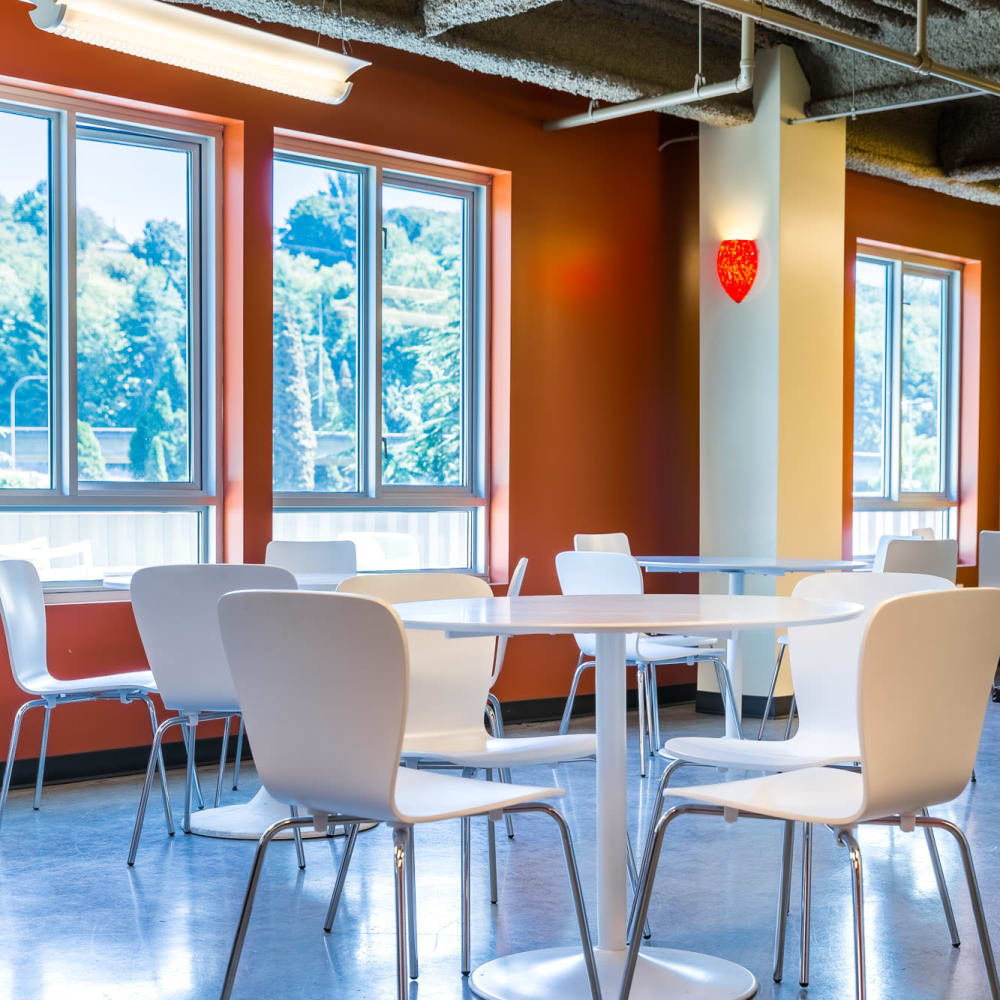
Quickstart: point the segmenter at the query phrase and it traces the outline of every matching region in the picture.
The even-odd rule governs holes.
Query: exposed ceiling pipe
[[[983,92],[976,90],[971,90],[960,93],[865,108],[857,108],[825,114],[794,119],[787,119],[787,123],[792,125],[821,122],[897,110],[961,100],[983,96]]]
[[[914,53],[899,50],[825,26],[767,6],[762,0],[699,0],[708,6],[750,18],[757,22],[788,31],[816,40],[826,42],[908,68],[918,73],[944,80],[987,94],[1000,95],[1000,83],[975,75],[964,70],[935,62],[928,56],[926,44],[927,22],[927,0],[917,0],[917,38]]]
[[[591,107],[587,112],[544,122],[542,126],[545,131],[561,130],[611,119],[727,96],[747,91],[752,88],[754,69],[754,25],[751,17],[743,17],[741,28],[741,52],[738,75],[733,80],[705,85],[699,72],[691,89],[603,107]]]

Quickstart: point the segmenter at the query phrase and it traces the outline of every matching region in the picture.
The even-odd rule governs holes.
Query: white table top
[[[743,573],[780,576],[789,573],[843,571],[869,568],[870,564],[860,560],[847,560],[745,557],[689,556],[637,556],[637,563],[649,572],[703,572]]]
[[[853,618],[864,609],[858,604],[835,601],[818,601],[787,597],[679,594],[667,595],[646,594],[642,595],[534,596],[511,598],[485,598],[399,603],[394,607],[407,628],[440,630],[452,635],[508,635],[616,632],[665,632],[703,634],[825,623]]]

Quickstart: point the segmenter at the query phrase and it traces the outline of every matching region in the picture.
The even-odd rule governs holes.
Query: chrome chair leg
[[[775,692],[785,651],[787,647],[785,644],[780,644],[779,650],[774,669],[769,690],[762,717],[757,739],[761,741],[764,737],[766,724],[770,717]]]
[[[185,834],[189,834],[191,829],[192,798],[193,786],[196,779],[195,760],[196,732],[197,722],[189,718],[184,721],[183,726],[186,737],[187,753],[186,758],[186,773],[184,803],[184,812],[182,829]]]
[[[638,726],[640,776],[646,777],[646,763],[645,740],[647,726],[646,719],[646,671],[644,665],[639,665],[636,673],[637,685]]]
[[[335,884],[324,923],[324,931],[329,934],[332,929],[343,890],[360,827],[359,824],[351,824],[346,827],[346,841]]]
[[[128,867],[134,866],[135,859],[144,821],[149,794],[158,761],[163,759],[160,752],[164,734],[172,727],[179,725],[184,726],[185,720],[181,717],[170,717],[158,726],[155,733],[140,797],[127,860]]]
[[[559,733],[563,735],[567,733],[578,686],[583,670],[595,666],[595,661],[585,661],[584,654],[581,653],[579,657],[559,727]]]
[[[161,794],[166,822],[169,836],[175,836],[175,831],[168,787],[166,770],[161,744],[157,750],[157,764],[160,774]],[[157,719],[155,707],[149,695],[144,695],[141,700],[145,702],[149,713],[154,740],[159,723]]]
[[[795,694],[793,693],[789,707],[789,711],[784,734],[784,739],[787,740],[791,737],[791,732],[794,719],[797,711]]]
[[[717,676],[717,680],[723,700],[724,707],[733,721],[739,739],[744,739],[743,733],[740,708],[737,704],[728,669],[722,661],[716,658],[712,660],[715,666]]]
[[[952,944],[956,948],[960,946],[960,939],[949,893],[945,879],[937,846],[933,826],[925,825],[924,832],[931,861]],[[929,812],[925,809],[920,812],[925,819],[929,817]]]
[[[243,749],[245,726],[242,716],[240,716],[239,728],[238,732],[236,749],[232,790],[238,790],[238,786]]]
[[[837,843],[848,848],[852,872],[852,884],[854,927],[856,996],[857,1000],[866,1000],[865,950],[863,907],[863,875],[860,849],[854,836],[847,830],[840,830],[837,834]]]
[[[258,842],[239,920],[230,955],[219,1000],[229,1000],[232,990],[253,907],[260,876],[267,850],[274,837],[289,827],[296,828],[313,823],[312,817],[294,819],[290,818],[279,820],[266,830]]]
[[[781,983],[783,975],[783,965],[787,920],[790,904],[791,876],[791,864],[794,840],[795,823],[791,821],[784,821],[781,863],[780,867],[776,933],[774,948],[773,979],[776,983]]]
[[[408,953],[406,937],[406,859],[409,853],[408,844],[411,832],[410,827],[395,827],[393,833],[394,849],[395,897],[397,959],[397,1000],[405,1000],[408,993],[408,970],[407,965]]]
[[[471,850],[471,819],[467,815],[460,819],[461,825],[461,969],[462,975],[469,975],[471,971],[471,902],[470,898],[471,880],[470,856]]]
[[[626,858],[628,875],[634,898],[638,895],[639,885],[638,872],[636,866],[634,851],[630,834],[626,833]],[[645,939],[651,938],[651,931],[647,921],[643,929],[643,935]]]
[[[21,705],[15,714],[2,784],[0,791],[0,822],[1,824],[7,800],[21,727],[24,715],[32,708],[48,706],[44,699],[35,699]]]
[[[41,799],[50,722],[51,717],[52,705],[46,702],[40,749],[33,804],[33,810],[38,811]]]
[[[293,827],[293,838],[295,846],[299,870],[305,870],[306,864],[302,835],[299,826]],[[297,805],[290,805],[290,818],[295,819],[299,816]]]
[[[652,723],[649,750],[650,756],[654,756],[661,747],[661,739],[658,696],[657,664],[649,663],[649,677],[647,687],[647,693],[649,701],[649,715]]]
[[[493,817],[488,817],[487,829],[488,837],[488,853],[490,884],[490,897],[492,905],[498,902],[498,881],[495,822]],[[486,769],[486,781],[493,781],[493,769]]]
[[[588,923],[574,850],[567,823],[562,814],[552,807],[541,803],[529,803],[509,807],[503,811],[522,813],[538,812],[546,814],[558,824],[563,846],[564,856],[571,888],[591,994],[592,1000],[601,1000],[602,994],[596,966],[590,931]]]
[[[486,714],[491,735],[497,738],[503,738],[504,731],[500,704],[496,696],[491,693],[488,696]],[[513,784],[510,768],[501,768],[499,772],[500,780],[509,784]],[[508,838],[513,839],[515,834],[512,816],[506,815],[505,820]],[[491,836],[495,836],[495,832],[491,831]]]
[[[214,801],[214,807],[218,808],[221,801],[222,788],[228,745],[230,729],[230,717],[226,717],[224,724],[224,728],[222,740],[222,745]]]
[[[406,866],[406,915],[408,958],[408,973],[410,979],[417,980],[419,973],[417,938],[416,905],[414,828],[410,827],[408,831],[405,862]]]
[[[804,988],[808,986],[809,976],[811,904],[811,889],[813,830],[812,824],[802,823],[803,840],[801,884],[800,974],[799,979],[800,986]]]

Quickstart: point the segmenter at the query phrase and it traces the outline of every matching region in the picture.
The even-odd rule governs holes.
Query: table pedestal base
[[[735,963],[711,956],[667,948],[643,947],[640,952],[630,996],[632,1000],[745,1000],[757,992],[758,984],[752,973]],[[486,1000],[585,1000],[591,995],[581,949],[567,947],[530,951],[495,959],[477,968],[471,976],[472,993]],[[618,1000],[624,970],[625,952],[595,950],[604,1000]]]
[[[265,789],[261,788],[250,802],[192,812],[191,823],[191,834],[214,838],[257,841],[272,824],[289,816],[289,807],[273,798]],[[318,833],[311,828],[302,828],[302,838],[320,838],[328,836],[324,833]],[[292,831],[281,832],[275,839],[289,841],[292,837]],[[375,824],[363,825],[361,830],[371,829]],[[336,835],[342,835],[343,828],[338,826]]]

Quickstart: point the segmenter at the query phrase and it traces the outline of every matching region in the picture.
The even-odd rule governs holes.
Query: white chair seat
[[[518,804],[560,797],[565,794],[560,788],[516,785],[498,782],[474,781],[465,778],[409,768],[400,768],[395,787],[395,806],[398,816],[407,822],[418,823],[480,814]],[[396,817],[383,817],[392,820]]]
[[[725,651],[718,647],[690,644],[686,644],[684,640],[691,637],[655,636],[632,634],[626,636],[626,661],[633,662],[640,660],[657,663],[675,661],[684,661],[709,655],[722,655]],[[579,647],[584,656],[593,659],[596,655],[596,640],[593,633],[575,636]]]
[[[803,769],[737,781],[687,787],[677,792],[687,800],[693,800],[781,819],[835,826],[856,823],[864,801],[864,782],[860,773],[841,769],[820,767]]]
[[[679,737],[667,741],[662,750],[663,755],[697,765],[738,768],[748,770],[785,771],[844,763],[852,763],[860,759],[860,749],[844,739],[834,740],[821,734],[808,733],[781,741],[761,741],[731,738]]]
[[[586,758],[596,754],[596,736],[592,734],[547,735],[536,737],[512,738],[497,738],[478,735],[456,734],[434,742],[432,748],[418,740],[404,741],[403,756],[429,761],[445,761],[463,766],[488,769],[536,764],[549,764]]]
[[[117,674],[87,677],[75,679],[59,679],[47,676],[40,676],[32,682],[30,692],[36,694],[42,695],[53,694],[69,694],[93,692],[116,691],[125,689],[156,694],[157,688],[151,671],[141,670]]]

